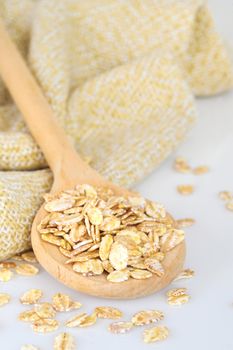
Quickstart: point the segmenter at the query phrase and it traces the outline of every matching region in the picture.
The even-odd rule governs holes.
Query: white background
[[[136,188],[146,197],[161,201],[176,218],[193,217],[197,222],[194,226],[186,230],[187,254],[185,266],[192,268],[196,271],[196,276],[191,280],[184,280],[174,283],[173,286],[187,287],[191,295],[191,301],[177,309],[166,304],[165,293],[168,288],[152,296],[130,301],[111,301],[87,296],[70,290],[57,282],[42,269],[39,275],[31,278],[16,276],[8,283],[1,283],[0,290],[11,294],[12,300],[9,305],[2,307],[0,311],[0,350],[18,350],[24,343],[32,343],[42,350],[52,350],[54,336],[66,329],[62,327],[52,334],[34,334],[29,324],[17,321],[17,315],[27,307],[20,305],[18,299],[23,292],[30,288],[42,288],[45,294],[44,301],[48,301],[53,294],[58,291],[70,294],[73,298],[82,302],[84,306],[81,310],[91,312],[97,305],[110,305],[118,307],[124,311],[125,320],[129,319],[134,312],[143,309],[154,308],[164,310],[165,316],[163,324],[170,328],[170,336],[166,341],[149,345],[143,344],[142,335],[143,328],[137,328],[125,335],[112,335],[107,330],[108,320],[99,320],[98,325],[85,329],[71,329],[70,331],[76,338],[78,349],[86,350],[95,349],[99,350],[116,349],[147,349],[152,348],[164,350],[192,350],[196,349],[227,350],[233,349],[233,212],[227,211],[224,207],[224,203],[216,196],[221,189],[233,190],[233,91],[220,96],[198,100],[199,120],[184,144],[157,170]],[[211,0],[209,3],[214,15],[218,29],[232,45],[233,43],[233,0]],[[196,176],[176,173],[172,169],[172,164],[176,155],[185,156],[193,165],[208,164],[211,169],[210,173],[200,176]],[[180,183],[191,183],[195,185],[196,191],[192,196],[184,197],[177,194],[175,188]],[[72,312],[68,314],[59,314],[58,319],[63,321],[76,313]]]

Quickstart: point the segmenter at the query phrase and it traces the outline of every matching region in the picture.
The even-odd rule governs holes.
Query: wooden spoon
[[[34,138],[42,150],[53,173],[54,180],[51,192],[57,192],[66,189],[72,188],[76,185],[86,183],[95,186],[102,186],[111,188],[116,194],[125,195],[134,195],[136,194],[107,181],[99,174],[82,160],[69,141],[63,130],[59,125],[50,107],[36,82],[6,31],[2,23],[0,21],[0,73],[2,78],[9,90],[15,102],[22,114],[26,123]],[[184,242],[180,244],[168,253],[163,261],[163,265],[165,269],[165,275],[160,278],[155,275],[149,279],[143,280],[130,279],[121,283],[112,283],[107,281],[105,275],[88,277],[85,277],[73,271],[70,265],[65,265],[66,258],[62,256],[58,249],[54,246],[41,240],[39,233],[37,231],[37,226],[46,213],[42,206],[35,216],[31,231],[31,237],[33,249],[38,260],[43,267],[52,275],[57,279],[66,285],[76,290],[92,295],[111,298],[133,298],[150,294],[168,285],[176,276],[180,271],[183,265],[185,253],[185,246]]]

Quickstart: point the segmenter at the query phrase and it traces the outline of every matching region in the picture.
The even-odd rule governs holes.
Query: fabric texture
[[[21,0],[0,0],[0,13],[11,35],[34,74],[60,123],[73,141],[78,151],[84,157],[91,158],[91,165],[108,179],[124,186],[131,186],[148,174],[166,158],[185,136],[196,118],[193,95],[205,96],[223,92],[233,86],[233,78],[230,59],[215,28],[205,1],[192,0]],[[1,209],[0,228],[0,260],[9,257],[30,247],[30,228],[34,215],[42,201],[42,194],[50,189],[52,177],[41,152],[28,131],[19,112],[13,102],[2,82],[0,81],[0,202]]]

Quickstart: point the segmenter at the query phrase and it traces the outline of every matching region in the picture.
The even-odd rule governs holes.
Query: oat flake
[[[116,242],[112,244],[109,256],[109,260],[111,264],[115,270],[122,270],[126,268],[128,261],[128,251],[126,247],[121,244],[120,244],[117,242]]]
[[[33,251],[30,251],[26,252],[21,255],[24,261],[32,263],[36,263],[38,262]]]
[[[73,307],[73,302],[69,296],[65,294],[61,293],[57,293],[53,296],[52,300],[53,308],[54,306],[55,310],[61,312],[66,311],[70,311]]]
[[[158,327],[149,328],[151,329],[146,329],[143,333],[143,338],[145,343],[149,343],[158,341],[163,340],[167,338],[169,333],[168,328],[164,326],[156,326]]]
[[[181,294],[183,295],[173,296],[168,297],[168,304],[171,305],[175,306],[179,306],[183,304],[185,304],[189,301],[190,297],[188,294]]]
[[[16,267],[16,263],[9,261],[3,261],[1,262],[0,263],[0,268],[13,269]]]
[[[175,281],[182,279],[189,279],[193,277],[195,273],[195,271],[191,269],[186,269],[182,271],[181,272],[174,280]]]
[[[27,291],[20,297],[20,302],[23,304],[36,304],[39,300],[42,297],[43,293],[40,289],[31,289]]]
[[[176,220],[177,226],[179,228],[184,228],[189,227],[195,224],[195,220],[191,218],[183,218],[185,219],[180,219]]]
[[[18,265],[17,265],[15,269],[17,273],[17,274],[25,276],[33,276],[37,274],[38,274],[39,270],[38,268],[33,265],[29,264],[20,264]]]
[[[98,318],[111,319],[117,319],[122,317],[122,312],[118,309],[113,307],[105,306],[95,307],[95,312]]]
[[[56,313],[56,312],[53,307],[52,304],[45,302],[46,303],[36,304],[34,309],[37,314],[40,318],[51,318],[55,317]]]
[[[136,313],[132,318],[132,323],[136,326],[140,326],[147,325],[154,322],[157,322],[163,319],[164,317],[164,313],[158,310],[144,310],[146,311],[141,311]]]
[[[58,328],[59,324],[57,320],[51,319],[39,319],[39,320],[34,322],[31,326],[34,331],[40,333],[45,333],[54,331]]]
[[[0,281],[4,282],[8,282],[12,277],[13,276],[13,272],[7,268],[1,268],[0,271]]]
[[[129,270],[125,269],[126,270],[114,271],[108,274],[107,279],[109,281],[115,283],[123,282],[127,280],[128,280],[128,279],[130,275]]]
[[[68,321],[67,319],[66,326],[69,327],[76,327],[80,325],[86,318],[88,315],[85,313],[81,313],[77,315],[76,315],[70,319]]]
[[[186,185],[178,185],[177,187],[177,191],[182,195],[189,195],[193,193],[194,191],[194,186],[192,185],[188,185],[188,184]]]
[[[66,332],[64,333],[62,333],[55,337],[53,349],[56,350],[75,350],[76,348],[75,344],[75,340],[73,336],[70,334]]]
[[[112,333],[117,334],[123,334],[130,331],[133,327],[133,326],[132,322],[128,322],[121,321],[112,323],[108,326],[108,330]]]
[[[11,298],[9,294],[4,293],[0,293],[0,306],[2,306],[9,303],[9,302]]]
[[[23,312],[20,313],[18,317],[18,318],[20,321],[29,322],[34,322],[39,320],[40,318],[37,313],[36,313],[34,309],[30,310],[27,310]]]
[[[130,271],[130,276],[135,279],[146,279],[152,277],[152,273],[150,271],[138,269],[132,269],[134,270]]]
[[[97,319],[97,317],[95,313],[92,314],[87,316],[80,322],[79,327],[81,327],[82,328],[91,326],[96,323]]]

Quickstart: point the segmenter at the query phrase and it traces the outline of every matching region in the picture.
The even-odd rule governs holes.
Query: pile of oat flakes
[[[130,278],[139,279],[146,279],[156,275],[160,277],[164,275],[164,270],[162,262],[168,252],[184,240],[184,231],[177,227],[176,222],[167,213],[165,209],[161,204],[139,197],[122,197],[114,195],[110,189],[98,188],[85,184],[79,185],[74,189],[65,191],[54,196],[50,194],[46,195],[44,208],[49,213],[41,222],[37,228],[43,240],[58,247],[60,251],[67,259],[66,264],[72,264],[73,270],[85,276],[106,274],[108,281],[116,283],[123,282]]]

